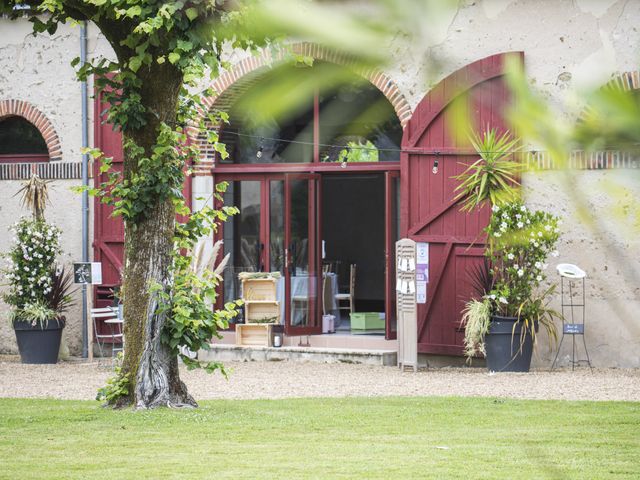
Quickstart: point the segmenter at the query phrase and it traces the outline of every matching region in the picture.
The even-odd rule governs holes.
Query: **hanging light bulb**
[[[436,157],[432,168],[432,172],[434,175],[438,173],[439,167],[439,152],[436,152]]]
[[[260,159],[262,157],[263,153],[263,147],[264,146],[260,145],[256,154],[256,158]]]

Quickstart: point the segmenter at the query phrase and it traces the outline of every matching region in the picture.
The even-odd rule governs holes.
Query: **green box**
[[[380,317],[380,313],[376,312],[358,312],[350,314],[351,326],[351,330],[358,330],[362,331],[373,330],[385,330],[385,319]]]

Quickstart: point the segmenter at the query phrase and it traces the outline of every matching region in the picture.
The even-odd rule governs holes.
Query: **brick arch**
[[[262,68],[271,66],[275,62],[284,59],[287,51],[279,50],[273,55],[269,50],[258,55],[245,58],[215,80],[210,86],[216,92],[213,96],[203,99],[207,109],[212,108],[223,93],[235,84],[238,80],[252,72]],[[376,69],[368,69],[354,68],[354,72],[365,78],[378,89],[389,101],[393,107],[403,129],[411,117],[412,112],[410,105],[395,83],[388,75]],[[347,67],[353,66],[353,62],[348,56],[340,54],[319,45],[310,43],[298,43],[289,47],[295,54],[312,57],[317,60],[330,62]]]
[[[43,137],[47,146],[50,161],[58,161],[62,159],[61,143],[53,125],[45,115],[31,104],[26,101],[12,99],[0,101],[0,120],[10,116],[20,116],[34,125],[39,131]]]

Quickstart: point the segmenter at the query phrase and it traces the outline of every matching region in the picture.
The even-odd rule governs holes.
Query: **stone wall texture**
[[[412,110],[435,83],[466,64],[495,53],[518,50],[524,51],[527,77],[559,111],[559,115],[574,119],[579,108],[573,109],[571,92],[584,87],[604,84],[615,74],[638,70],[640,2],[617,0],[467,0],[458,11],[442,18],[439,28],[424,29],[409,43],[399,36],[391,45],[374,47],[388,49],[393,60],[383,71]],[[547,208],[563,216],[565,228],[558,260],[576,263],[588,271],[587,340],[595,364],[599,366],[640,366],[638,354],[639,331],[633,313],[638,308],[638,244],[628,226],[634,222],[624,217],[624,203],[633,200],[635,170],[573,172],[571,184],[560,171],[524,175],[527,202],[532,206]],[[54,127],[60,141],[61,161],[76,162],[80,160],[81,122],[80,86],[75,80],[70,61],[80,53],[79,28],[65,25],[54,36],[40,35],[33,38],[29,22],[0,19],[0,100],[26,100],[44,114]],[[80,258],[80,200],[65,188],[76,181],[57,181],[48,215],[64,229],[65,262]],[[0,245],[8,245],[6,226],[14,222],[20,211],[12,195],[18,188],[17,182],[0,181]],[[112,55],[109,46],[94,26],[89,27],[89,54]],[[79,353],[80,336],[78,326],[79,316],[74,314],[65,335],[72,353]],[[6,322],[0,322],[0,351],[14,351],[14,340]],[[247,52],[227,50],[224,54],[236,65],[249,60]],[[595,229],[578,212],[581,205],[596,216]],[[621,188],[611,186],[624,179],[629,188],[628,196],[620,195]],[[550,357],[542,346],[538,365],[549,365]],[[194,187],[194,195],[210,187],[208,181]],[[90,134],[93,130],[93,110],[90,105]],[[583,191],[582,198],[575,198],[576,191]]]

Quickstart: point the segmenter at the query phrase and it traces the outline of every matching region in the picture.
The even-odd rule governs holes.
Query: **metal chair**
[[[96,308],[91,309],[91,316],[94,328],[94,337],[99,348],[101,356],[104,357],[104,346],[109,339],[112,346],[112,355],[114,358],[116,354],[124,349],[123,319],[119,318],[116,310],[110,307]],[[99,321],[109,326],[110,332],[109,334],[100,333],[98,327]]]
[[[354,313],[355,307],[354,297],[355,295],[356,268],[356,267],[356,264],[350,264],[349,289],[349,293],[338,293],[334,296],[338,306],[338,310],[349,310],[350,313]],[[348,305],[345,305],[341,302],[348,302]]]

